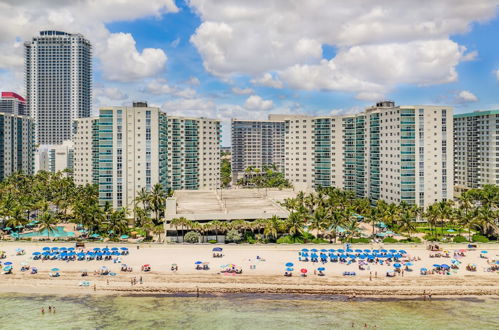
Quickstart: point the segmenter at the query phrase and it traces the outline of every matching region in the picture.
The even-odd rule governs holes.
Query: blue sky
[[[225,131],[223,144],[229,144],[228,124],[231,117],[264,119],[269,113],[337,114],[360,111],[379,99],[390,99],[399,104],[442,104],[454,106],[456,113],[498,108],[499,66],[499,23],[497,1],[485,0],[398,1],[380,0],[374,5],[368,0],[291,2],[283,0],[254,1],[234,0],[148,0],[111,0],[99,2],[84,0],[77,2],[40,4],[34,1],[20,3],[8,1],[0,18],[8,27],[0,40],[0,88],[23,92],[21,41],[28,39],[40,30],[50,28],[82,33],[94,44],[94,111],[104,105],[128,104],[137,99],[146,100],[168,112],[177,115],[214,117],[223,120]],[[33,22],[27,26],[23,21]]]

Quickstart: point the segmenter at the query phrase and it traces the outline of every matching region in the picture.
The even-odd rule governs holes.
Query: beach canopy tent
[[[219,247],[216,247],[212,249],[212,251],[217,252],[223,251],[223,248]]]
[[[295,265],[293,263],[289,262],[284,265],[287,267],[292,267]]]

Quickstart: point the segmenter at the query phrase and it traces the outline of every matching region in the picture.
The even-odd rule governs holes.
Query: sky
[[[271,113],[323,115],[359,112],[376,101],[390,99],[401,105],[422,104],[439,104],[454,107],[456,113],[499,108],[499,2],[495,0],[421,0],[417,1],[369,0],[146,0],[0,0],[0,90],[25,94],[23,68],[23,43],[44,30],[51,29],[83,34],[93,44],[93,114],[102,106],[128,105],[135,100],[145,100],[172,115],[218,118],[223,122],[223,145],[230,145],[230,118],[264,119]]]

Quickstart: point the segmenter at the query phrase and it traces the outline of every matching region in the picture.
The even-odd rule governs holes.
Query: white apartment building
[[[80,34],[71,34],[59,31],[41,31],[39,35],[24,43],[25,57],[25,73],[28,111],[30,116],[34,118],[36,127],[35,138],[36,143],[43,145],[56,145],[72,138],[72,123],[76,118],[90,117],[91,101],[91,84],[92,74],[91,69],[92,63],[90,42]]]
[[[59,145],[49,146],[39,146],[35,154],[35,173],[41,170],[50,172],[54,173],[66,170],[69,170],[68,174],[72,176],[74,164],[74,145],[72,141],[68,140]]]
[[[399,203],[403,201],[421,206],[427,206],[439,200],[453,198],[453,133],[452,108],[437,106],[397,106],[392,102],[380,102],[361,113],[350,115],[317,117],[294,115],[270,115],[268,120],[285,122],[284,157],[284,175],[299,191],[321,186],[331,186],[354,191],[358,197],[367,197],[374,201],[379,199]]]
[[[499,110],[490,110],[454,115],[454,188],[457,193],[473,188],[480,188],[488,184],[499,185]]]
[[[232,119],[231,126],[232,150],[232,171],[233,181],[235,182],[244,175],[244,170],[250,167],[261,169],[267,166],[275,165],[278,171],[284,171],[284,148],[285,126],[284,121],[270,119],[267,121],[260,121]]]
[[[13,114],[0,112],[0,181],[9,176],[17,172],[22,172],[25,174],[33,174],[34,166],[34,126],[32,118]]]
[[[171,117],[154,107],[148,107],[146,102],[136,102],[133,107],[101,107],[98,119],[79,119],[75,121],[75,172],[75,183],[82,184],[93,182],[99,186],[99,198],[101,203],[110,202],[114,208],[125,207],[132,211],[138,192],[143,188],[150,192],[155,184],[160,183],[166,190],[186,189],[190,190],[205,189],[215,189],[219,186],[220,158],[220,121],[202,118]]]

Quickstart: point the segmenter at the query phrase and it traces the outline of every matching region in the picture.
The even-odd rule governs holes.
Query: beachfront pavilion
[[[166,222],[165,229],[167,241],[176,241],[176,229],[167,224],[174,218],[178,218],[183,217],[189,220],[203,223],[211,221],[225,221],[238,220],[253,221],[257,219],[265,219],[274,216],[284,219],[289,216],[289,212],[279,204],[287,198],[291,198],[295,197],[297,193],[291,189],[231,189],[229,190],[201,190],[197,191],[181,190],[175,191],[173,197],[167,199],[166,210]],[[209,235],[206,240],[215,239],[215,235]],[[218,236],[218,240],[223,243],[224,239],[222,236]]]

